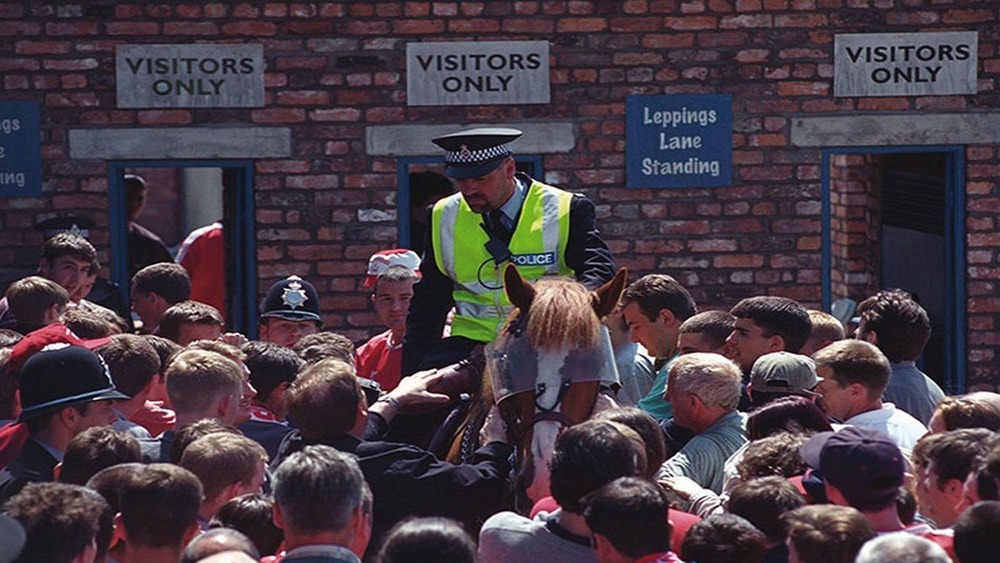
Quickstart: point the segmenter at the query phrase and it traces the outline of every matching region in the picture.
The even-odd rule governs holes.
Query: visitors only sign
[[[732,100],[730,95],[635,95],[626,98],[626,183],[629,188],[700,187],[727,186],[732,184]]]
[[[26,101],[0,101],[0,196],[40,196],[42,187],[40,121],[40,107],[38,102]]]
[[[550,102],[549,45],[547,41],[491,42],[430,42],[408,43],[406,50],[407,72],[407,102],[409,106],[542,104]]]
[[[977,93],[977,66],[978,32],[936,32],[921,33],[837,34],[834,43],[834,96],[842,97],[956,95]]]
[[[120,45],[116,51],[116,80],[117,104],[119,108],[151,108],[262,107],[264,103],[264,61],[262,45],[243,45],[214,44],[210,45]]]

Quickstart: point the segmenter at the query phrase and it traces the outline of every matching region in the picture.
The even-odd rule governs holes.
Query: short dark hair
[[[70,297],[66,289],[53,281],[40,276],[28,276],[12,283],[6,291],[5,295],[10,311],[19,323],[25,324],[32,323],[42,323],[46,312],[54,305],[62,307],[69,303]]]
[[[235,483],[249,484],[259,472],[268,459],[267,453],[259,443],[243,435],[222,432],[208,434],[193,441],[183,451],[179,465],[189,470],[197,476],[202,485],[205,500],[213,501],[219,498],[229,486]]]
[[[108,337],[121,332],[120,327],[116,324],[105,318],[95,310],[85,310],[80,308],[76,308],[66,311],[60,318],[60,322],[63,324],[79,337],[83,339],[96,339]]]
[[[187,324],[198,324],[224,326],[224,319],[218,310],[210,305],[196,301],[187,300],[177,303],[169,307],[160,318],[157,334],[176,342],[182,325]]]
[[[805,505],[806,500],[790,481],[780,476],[758,477],[742,483],[731,489],[727,507],[729,512],[745,519],[765,534],[769,542],[776,543],[785,541],[785,527],[780,517],[783,513]]]
[[[185,450],[190,444],[199,439],[210,434],[221,433],[228,433],[238,435],[243,435],[236,427],[227,425],[217,419],[207,418],[190,423],[184,425],[178,428],[170,445],[170,450],[169,455],[171,463],[179,464]]]
[[[439,561],[446,561],[450,563],[476,563],[476,544],[457,521],[441,517],[424,517],[405,520],[397,524],[387,535],[378,555],[377,563],[427,563]]]
[[[833,429],[820,408],[810,399],[800,396],[783,396],[775,399],[752,410],[747,418],[746,426],[748,437],[751,441],[760,439],[781,432],[790,432],[812,434]]]
[[[857,553],[865,542],[875,537],[876,533],[869,521],[861,512],[854,508],[824,504],[799,507],[781,516],[786,526],[786,533],[802,563],[853,563]]]
[[[566,429],[557,439],[550,467],[550,485],[552,496],[564,510],[578,514],[583,512],[583,497],[618,477],[637,475],[639,470],[634,443],[617,428],[614,423],[606,421],[588,421]]]
[[[255,493],[244,495],[231,499],[221,506],[212,519],[209,528],[226,528],[236,530],[247,536],[252,542],[261,555],[273,555],[278,551],[283,540],[283,531],[273,523],[272,513],[274,502],[273,498],[270,494]]]
[[[991,402],[981,399],[975,394],[958,396],[945,396],[937,406],[937,411],[944,425],[946,430],[955,430],[961,428],[985,428],[995,431],[1000,430],[1000,411]]]
[[[242,346],[242,350],[246,355],[244,362],[250,372],[249,377],[251,383],[258,392],[257,399],[262,402],[270,399],[273,392],[282,383],[290,383],[294,381],[298,372],[304,364],[303,360],[291,349],[270,342],[258,341],[251,341]]]
[[[737,561],[744,563],[763,563],[766,544],[766,536],[743,518],[730,514],[714,514],[691,527],[682,543],[681,556],[684,561],[696,561],[700,563],[730,563]]]
[[[740,300],[729,312],[737,318],[748,318],[755,324],[763,329],[763,335],[767,337],[777,335],[782,337],[785,345],[784,350],[797,353],[807,341],[811,333],[812,327],[808,312],[800,303],[791,299],[775,296],[755,296]]]
[[[299,430],[303,437],[309,440],[318,440],[343,434],[350,430],[357,420],[357,408],[364,395],[353,368],[341,360],[327,359],[307,367],[287,391],[288,418]]]
[[[26,531],[27,541],[17,561],[25,562],[69,563],[96,539],[102,514],[110,514],[110,508],[107,502],[96,492],[81,486],[61,483],[29,483],[17,494],[8,500],[3,510],[13,518],[19,521]]]
[[[586,497],[583,515],[592,533],[603,535],[620,552],[632,558],[639,558],[646,555],[670,550],[670,525],[667,519],[669,503],[664,493],[653,483],[643,479],[632,477],[622,477],[612,481]]]
[[[139,335],[146,339],[149,344],[153,347],[159,358],[160,366],[157,372],[161,374],[166,371],[167,365],[170,358],[182,349],[176,342],[163,337],[149,334]]]
[[[891,366],[884,354],[876,347],[862,340],[847,339],[835,342],[813,354],[812,358],[818,368],[827,367],[831,369],[833,377],[837,384],[844,387],[857,383],[866,388],[871,396],[881,396],[888,385],[891,374]]]
[[[976,460],[988,453],[999,442],[996,433],[985,428],[974,428],[972,429],[961,429],[925,436],[917,444],[914,450],[920,448],[923,462],[928,464],[933,461],[938,480],[936,485],[940,490],[946,482],[953,479],[963,483],[972,470]]]
[[[353,513],[363,502],[365,485],[364,477],[355,456],[324,445],[311,445],[283,460],[273,474],[272,482],[275,502],[282,515],[285,527],[298,533],[342,530],[349,524]]]
[[[911,297],[909,293],[899,289],[891,289],[878,292],[874,297],[864,302],[865,306],[860,313],[861,322],[866,332],[875,332],[877,336],[877,345],[892,363],[916,360],[921,354],[929,339],[931,331],[931,323],[926,310]]]
[[[651,321],[656,319],[662,309],[670,310],[678,320],[683,321],[696,314],[696,304],[689,292],[673,277],[663,274],[649,274],[637,280],[627,287],[622,295],[620,303],[622,307],[635,302],[642,313]]]
[[[727,311],[712,310],[699,313],[692,316],[683,322],[678,329],[680,333],[687,333],[700,334],[707,338],[712,348],[718,349],[724,345],[735,324],[735,317]]]
[[[338,333],[326,331],[322,331],[302,337],[292,348],[306,364],[310,365],[326,359],[338,359],[350,364],[354,362],[355,347],[353,342],[345,336]]]
[[[647,477],[654,478],[660,467],[667,457],[664,433],[656,419],[648,413],[636,407],[621,407],[621,408],[603,410],[592,418],[596,420],[605,420],[618,423],[628,427],[635,431],[642,439],[644,444],[647,469]]]
[[[123,393],[131,397],[142,391],[160,370],[160,359],[153,347],[146,338],[138,335],[128,334],[121,334],[110,337],[110,341],[96,350],[107,365],[116,388]]]
[[[92,263],[97,260],[97,251],[87,239],[80,235],[72,232],[61,232],[46,240],[42,245],[41,258],[50,264],[55,260],[64,256],[69,256],[77,260]]]
[[[747,445],[742,458],[737,467],[738,472],[743,479],[771,476],[790,477],[803,474],[809,469],[808,465],[801,457],[799,450],[808,439],[808,435],[788,432],[780,432],[763,438],[751,440]]]
[[[954,533],[954,551],[960,563],[991,563],[996,561],[997,554],[1000,550],[1000,534],[996,533],[1000,525],[1000,502],[993,500],[978,502],[966,510],[958,517],[953,527]]]
[[[161,262],[146,266],[135,273],[132,279],[132,291],[147,294],[152,293],[161,296],[170,306],[189,299],[191,291],[191,281],[188,273],[181,265],[170,262]]]
[[[138,462],[143,460],[138,440],[130,434],[118,431],[109,426],[96,426],[75,435],[66,447],[59,482],[84,486],[91,477],[104,468],[123,463]]]
[[[130,478],[120,496],[120,512],[129,543],[137,546],[170,547],[180,548],[187,532],[196,521],[203,499],[202,487],[196,476],[186,469],[172,464],[155,463],[146,466],[143,470]]]

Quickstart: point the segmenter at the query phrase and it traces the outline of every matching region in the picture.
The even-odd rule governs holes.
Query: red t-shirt
[[[211,305],[225,316],[225,289],[226,285],[224,239],[222,223],[214,223],[192,231],[181,245],[177,255],[177,260],[188,272],[191,282],[190,299]]]
[[[399,383],[401,376],[402,344],[394,347],[390,345],[391,331],[387,331],[372,338],[356,350],[356,370],[359,377],[371,379],[377,381],[383,390],[387,392],[393,390]]]

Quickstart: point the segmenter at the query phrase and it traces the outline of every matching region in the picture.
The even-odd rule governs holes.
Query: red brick
[[[88,93],[71,93],[49,94],[45,95],[45,105],[53,107],[95,107],[99,105],[99,101],[94,93],[86,92]]]
[[[89,111],[80,113],[80,124],[110,125],[125,125],[135,123],[135,116],[134,112],[128,111]]]
[[[790,15],[776,15],[774,19],[774,26],[780,28],[794,28],[803,27],[810,28],[825,27],[829,24],[827,16],[820,14],[792,14]]]
[[[642,46],[649,49],[664,49],[690,47],[694,45],[694,34],[688,33],[678,33],[676,34],[652,34],[644,36],[642,40]]]
[[[324,69],[327,65],[327,61],[326,57],[318,56],[287,56],[277,58],[274,63],[277,70],[287,70],[304,69],[315,70]]]
[[[355,108],[349,108],[339,107],[330,109],[314,110],[310,111],[309,118],[314,121],[335,121],[354,122],[359,120],[361,116],[361,111]]]
[[[549,33],[553,33],[555,29],[555,22],[541,18],[535,19],[506,18],[501,21],[502,31],[508,33],[529,34],[540,33],[544,34]]]
[[[98,63],[96,59],[90,58],[82,59],[51,59],[43,61],[43,68],[47,70],[63,71],[90,70],[98,67]]]
[[[49,23],[45,25],[46,34],[50,36],[64,36],[62,35],[79,36],[94,35],[98,33],[98,24],[95,22],[81,22],[54,23]]]
[[[144,110],[138,112],[137,118],[140,124],[151,125],[180,125],[192,123],[193,119],[190,111],[186,110]]]
[[[58,41],[17,41],[15,44],[15,53],[22,55],[55,54],[65,54],[71,52],[72,48],[72,44],[68,42]]]
[[[219,18],[226,17],[229,8],[225,5],[220,3],[213,3],[211,4],[207,4],[203,6],[204,16],[210,18]]]
[[[977,24],[987,21],[995,21],[996,17],[992,10],[956,10],[946,10],[941,18],[942,23],[953,25],[954,24]]]
[[[86,76],[79,74],[65,74],[60,77],[60,86],[65,89],[81,89],[87,87],[88,83]]]
[[[769,28],[774,27],[774,16],[764,14],[744,15],[724,16],[721,18],[719,28],[724,29]]]
[[[719,26],[718,18],[711,16],[700,16],[696,17],[690,16],[681,18],[671,17],[667,17],[665,21],[665,27],[672,30],[695,30],[714,29]]]
[[[328,92],[322,91],[287,91],[278,93],[277,100],[278,104],[285,105],[327,105],[330,101],[330,96]]]
[[[304,110],[298,109],[289,109],[276,108],[272,109],[259,109],[251,111],[251,122],[258,123],[283,124],[300,123],[305,121],[305,114]]]
[[[744,254],[736,254],[732,255],[724,255],[713,257],[713,267],[718,268],[758,268],[764,265],[764,259],[762,255]]]
[[[261,21],[246,21],[242,22],[235,22],[227,23],[222,26],[222,33],[226,35],[239,36],[274,36],[277,30],[277,26],[273,23]]]
[[[738,250],[738,245],[734,239],[706,239],[702,240],[694,239],[688,241],[688,249],[692,252],[732,252]]]
[[[110,22],[105,24],[105,30],[108,35],[127,35],[150,36],[154,36],[159,33],[160,24],[156,22]]]
[[[448,32],[457,33],[495,33],[500,31],[501,27],[501,20],[482,18],[481,19],[463,20],[455,20],[447,22],[447,28]]]
[[[3,81],[4,89],[10,90],[29,89],[29,81],[27,76],[21,75],[11,75],[9,74],[3,77]]]
[[[826,82],[801,82],[787,81],[778,83],[777,88],[778,95],[785,96],[822,96],[829,95],[830,84]]]
[[[163,33],[166,35],[190,35],[199,36],[218,35],[219,31],[218,24],[211,22],[164,22],[163,27]]]
[[[36,22],[20,21],[0,21],[0,37],[8,38],[18,36],[27,36],[38,35],[41,30],[40,24]]]

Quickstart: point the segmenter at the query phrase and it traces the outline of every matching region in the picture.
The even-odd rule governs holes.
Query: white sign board
[[[151,108],[262,107],[264,103],[264,61],[262,45],[199,44],[195,45],[119,45],[116,51],[116,78],[117,104],[119,108]]]
[[[935,32],[919,33],[839,34],[834,37],[834,96],[839,97],[952,95],[973,94],[977,93],[977,60],[978,32]]]
[[[407,100],[409,106],[543,104],[550,102],[549,45],[546,41],[455,42],[408,43],[406,51],[407,69]]]

